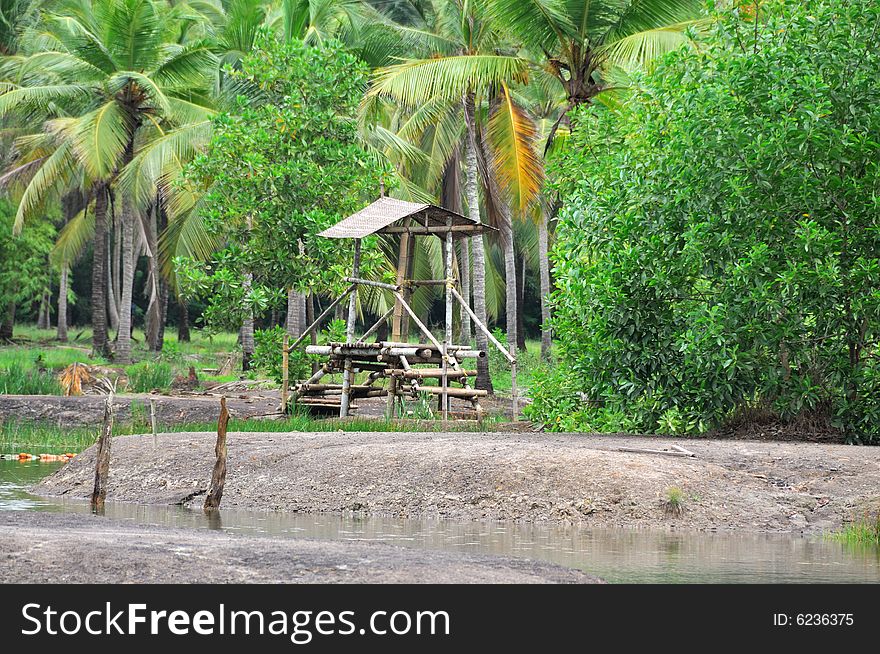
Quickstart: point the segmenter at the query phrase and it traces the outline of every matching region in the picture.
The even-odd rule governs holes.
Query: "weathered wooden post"
[[[113,392],[111,391],[105,403],[101,433],[98,440],[97,446],[95,475],[93,492],[91,496],[90,504],[93,512],[103,513],[105,502],[109,473],[111,441],[113,418]]]
[[[283,336],[282,351],[282,375],[281,398],[281,414],[287,414],[288,409],[289,387],[289,348],[288,344],[289,338],[286,330]]]
[[[452,225],[452,216],[447,219],[447,226],[448,230],[445,235],[445,331],[442,355],[442,414],[444,423],[449,420],[450,401],[448,390],[449,348],[453,341],[453,298],[451,290],[455,286],[452,274],[453,248]]]
[[[221,396],[221,407],[217,429],[217,439],[215,447],[216,459],[212,475],[211,483],[205,500],[203,509],[207,512],[219,509],[222,498],[225,482],[227,467],[227,429],[230,416],[227,408],[225,396]]]
[[[155,399],[151,398],[150,401],[150,411],[151,429],[153,437],[153,442],[154,448],[158,446],[157,431],[157,427],[156,406]]]
[[[342,418],[347,417],[350,403],[351,387],[353,374],[352,367],[352,359],[347,357],[344,364],[344,368],[342,390],[339,416]],[[356,316],[357,288],[355,288],[350,297],[348,311],[348,319],[346,333],[346,343],[353,343],[355,330]],[[352,279],[358,279],[360,272],[361,239],[356,239],[355,244]]]

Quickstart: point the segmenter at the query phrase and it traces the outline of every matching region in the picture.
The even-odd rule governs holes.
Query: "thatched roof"
[[[448,219],[452,218],[453,232],[457,235],[472,236],[494,228],[473,221],[469,218],[435,205],[414,203],[388,197],[381,197],[360,211],[344,219],[318,235],[330,238],[351,238],[358,239],[375,233],[398,233],[402,231],[409,231],[415,234],[441,234],[447,231]],[[409,229],[404,226],[404,218],[411,218]]]

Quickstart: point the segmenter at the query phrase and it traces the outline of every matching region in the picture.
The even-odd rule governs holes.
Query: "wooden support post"
[[[282,353],[282,373],[281,396],[281,405],[280,410],[283,415],[286,415],[288,411],[289,387],[289,349],[288,344],[289,338],[286,329],[283,336]]]
[[[410,233],[402,233],[400,241],[398,264],[396,283],[397,287],[402,287],[409,276],[411,244],[415,239]],[[405,337],[408,341],[408,332],[404,335],[404,310],[400,301],[396,301],[394,308],[392,323],[392,341],[401,342]],[[409,227],[412,218],[408,217],[404,219],[404,226]]]
[[[227,431],[230,415],[227,408],[225,395],[220,397],[221,408],[218,420],[215,454],[216,458],[209,489],[204,504],[203,510],[207,512],[219,509],[223,494],[227,469]]]
[[[454,288],[454,283],[452,270],[453,260],[452,216],[446,219],[448,230],[445,236],[445,267],[446,289],[444,297],[445,301],[445,331],[442,355],[443,359],[442,368],[442,383],[443,393],[441,397],[443,421],[447,422],[449,417],[450,399],[448,392],[449,347],[452,343],[453,337],[453,298],[450,290]]]
[[[93,491],[90,503],[93,512],[103,513],[105,502],[109,472],[113,417],[113,392],[108,395],[105,403],[101,433],[98,440],[96,452],[96,465]]]
[[[154,447],[158,447],[157,431],[157,427],[156,404],[155,399],[151,398],[150,401],[150,411],[151,429],[153,437],[153,443]]]
[[[342,418],[347,417],[350,404],[350,391],[353,374],[351,356],[345,358],[343,377],[342,397],[341,398],[339,416]],[[357,292],[355,291],[350,296],[348,312],[348,319],[346,333],[346,343],[350,344],[354,342],[354,337],[356,318],[356,312]],[[358,279],[360,269],[361,239],[356,239],[355,244],[352,279]]]

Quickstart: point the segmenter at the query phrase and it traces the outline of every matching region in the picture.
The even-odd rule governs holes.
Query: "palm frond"
[[[50,261],[54,266],[70,265],[76,261],[87,245],[94,237],[95,220],[94,213],[84,209],[77,214],[62,228],[50,253]]]
[[[369,93],[393,98],[408,108],[414,108],[430,100],[458,101],[469,91],[484,89],[505,82],[527,83],[528,79],[527,62],[517,56],[478,54],[474,55],[453,55],[420,60],[411,60],[381,69],[376,72]]]
[[[19,87],[8,90],[0,96],[0,116],[16,112],[28,112],[40,110],[50,103],[79,100],[88,97],[90,91],[87,87],[77,84],[56,84],[54,85],[46,85]]]
[[[73,147],[76,157],[94,179],[104,179],[110,176],[117,168],[130,139],[131,129],[130,118],[115,100],[110,100],[95,110],[84,115],[68,125],[65,130],[72,139]]]
[[[15,233],[19,233],[27,220],[51,196],[58,195],[66,185],[72,175],[75,168],[75,160],[68,141],[62,141],[54,152],[45,160],[26,187],[19,202],[13,227]]]
[[[149,141],[120,172],[116,184],[122,193],[131,198],[135,206],[145,210],[155,198],[157,190],[162,183],[169,183],[181,173],[184,167],[210,140],[212,130],[210,121],[203,122],[182,126]]]
[[[566,42],[567,36],[576,32],[576,27],[573,23],[565,0],[491,0],[489,7],[489,14],[492,19],[505,27],[525,45],[538,51],[555,51],[558,45]]]
[[[540,194],[544,179],[543,162],[535,147],[537,136],[535,124],[525,110],[513,101],[510,91],[506,85],[502,85],[501,91],[493,102],[488,123],[487,135],[491,146],[491,166],[493,174],[507,193],[520,213],[524,213],[526,209]]]

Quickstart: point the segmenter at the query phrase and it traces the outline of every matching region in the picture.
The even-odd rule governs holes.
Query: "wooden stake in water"
[[[216,459],[210,486],[205,501],[203,509],[207,512],[219,509],[223,494],[227,468],[227,431],[230,415],[227,408],[225,396],[221,396],[221,407],[217,430],[217,439],[215,447],[215,453]]]
[[[94,512],[102,513],[104,509],[109,473],[111,441],[113,418],[113,392],[108,395],[105,404],[101,432],[97,444],[94,486],[90,501],[91,507]]]

